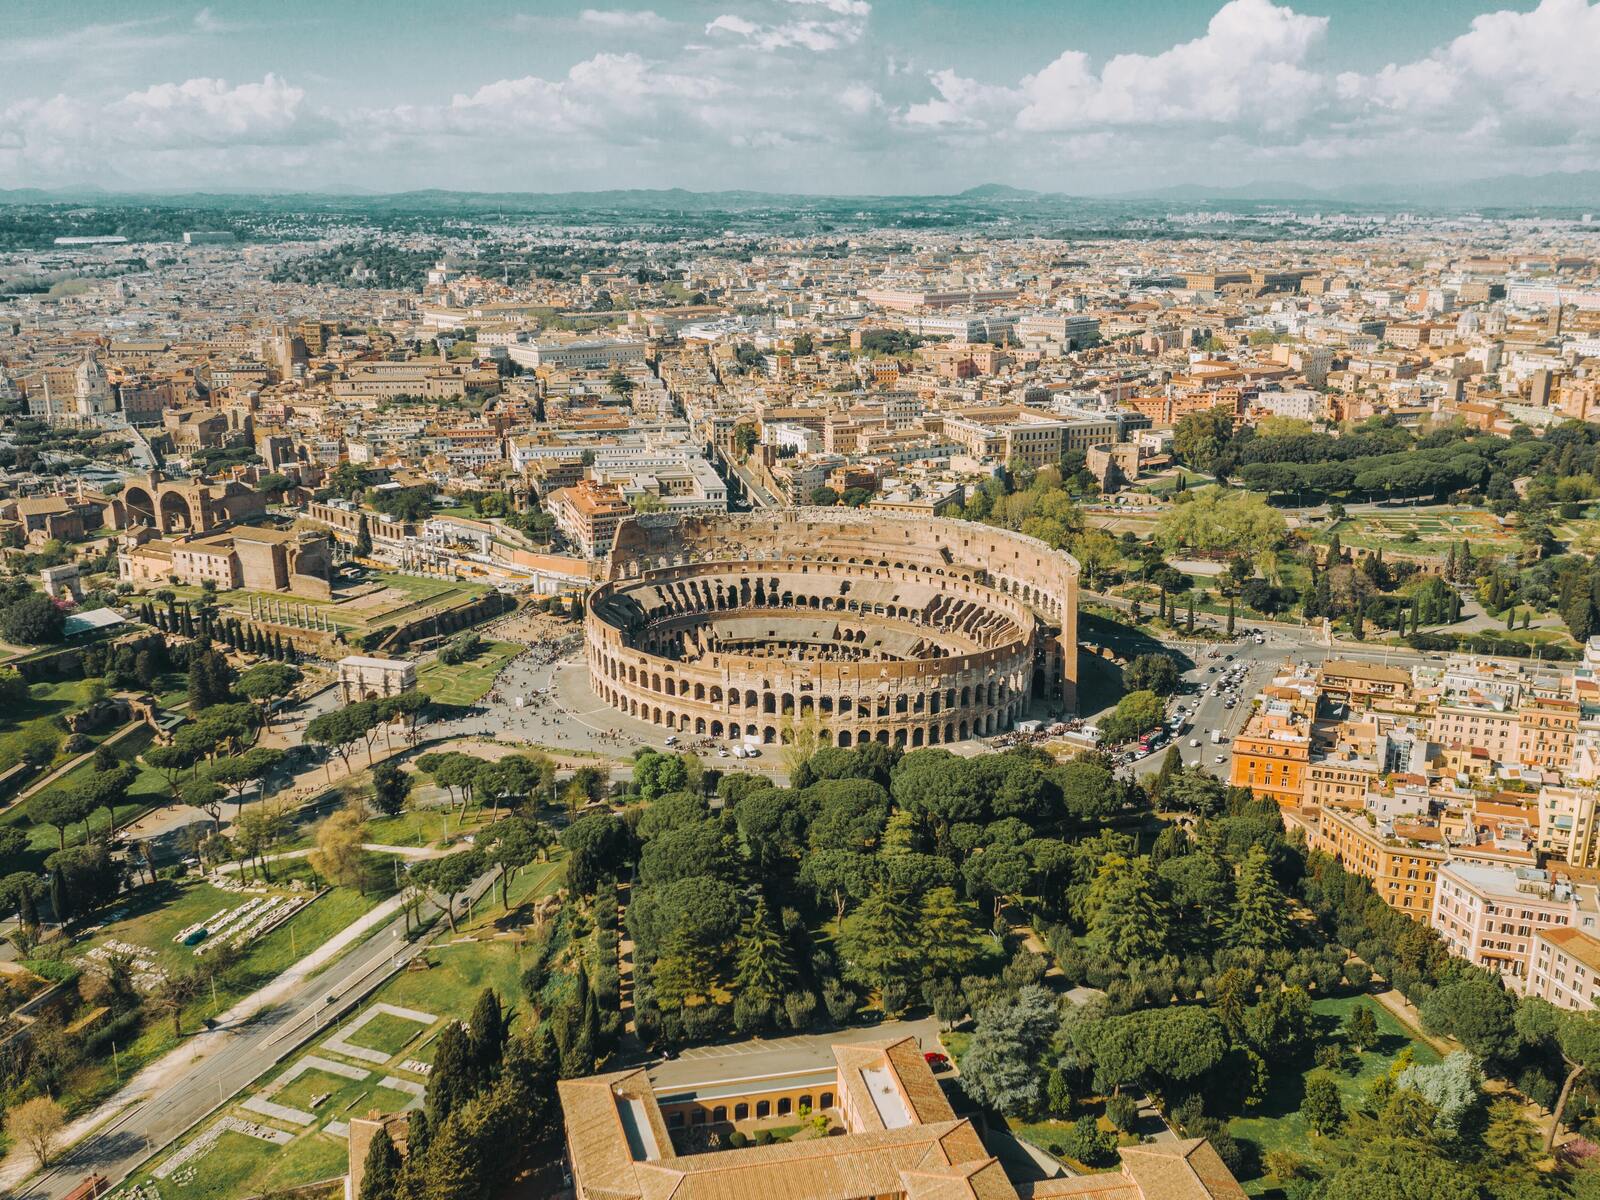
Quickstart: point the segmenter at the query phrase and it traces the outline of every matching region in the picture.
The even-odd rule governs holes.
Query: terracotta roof
[[[863,1197],[902,1197],[906,1200],[1044,1200],[1067,1196],[1092,1200],[1242,1200],[1245,1195],[1209,1144],[1199,1139],[1123,1148],[1120,1173],[1054,1179],[1015,1188],[966,1119],[957,1119],[912,1037],[883,1043],[834,1047],[842,1105],[859,1128],[844,1135],[677,1157],[645,1071],[633,1070],[558,1083],[573,1172],[586,1200],[858,1200]]]
[[[1550,943],[1571,958],[1582,963],[1593,971],[1600,972],[1600,940],[1582,930],[1568,927],[1539,930],[1537,936]]]
[[[1123,1171],[1134,1179],[1146,1200],[1245,1200],[1245,1193],[1209,1142],[1202,1138],[1173,1142],[1155,1142],[1121,1149]]]

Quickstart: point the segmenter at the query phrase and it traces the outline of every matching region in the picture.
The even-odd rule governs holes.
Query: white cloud
[[[0,37],[0,60],[24,64],[50,85],[0,104],[0,178],[12,185],[90,180],[175,187],[213,184],[522,187],[669,185],[908,191],[1002,178],[1069,190],[1114,189],[1161,181],[1300,177],[1312,182],[1582,168],[1600,159],[1600,0],[1544,0],[1529,11],[1495,11],[1445,33],[1431,52],[1396,61],[1330,62],[1327,18],[1297,11],[1303,0],[1220,0],[1209,18],[1154,51],[1091,56],[1069,43],[1047,47],[1036,72],[984,75],[932,56],[930,40],[912,46],[875,37],[868,0],[725,0],[692,25],[661,16],[677,9],[569,8],[565,17],[509,17],[506,23],[560,46],[551,29],[605,51],[516,78],[466,77],[455,96],[423,99],[423,84],[396,77],[367,107],[336,107],[326,80],[272,72],[239,84],[204,77],[163,83],[129,47],[153,61],[169,61],[224,28],[215,2],[188,16],[77,27],[54,37]],[[649,31],[650,54],[626,52],[631,33]]]
[[[1068,50],[1042,71],[1021,81],[1026,102],[1015,119],[1019,128],[1029,131],[1075,130],[1090,125],[1254,124],[1264,126],[1289,124],[1313,104],[1325,84],[1315,73],[1304,68],[1305,59],[1327,31],[1328,18],[1302,15],[1268,0],[1229,0],[1212,18],[1204,35],[1156,55],[1128,54],[1113,56],[1096,76],[1084,54]]]
[[[929,79],[938,94],[936,98],[910,105],[904,115],[904,122],[909,126],[939,129],[978,129],[989,125],[996,115],[1015,108],[1019,93],[1012,89],[985,84],[959,75],[953,70],[948,69],[930,73]]]
[[[866,32],[871,6],[866,0],[784,0],[788,4],[805,8],[820,8],[832,15],[827,19],[805,18],[762,24],[736,13],[725,13],[713,19],[704,29],[707,34],[725,34],[746,40],[754,48],[767,52],[795,48],[822,54],[858,43]]]
[[[841,16],[865,19],[871,14],[871,4],[865,0],[784,0],[788,3],[798,5],[807,5],[821,7]]]
[[[584,9],[578,18],[582,24],[614,32],[641,31],[652,31],[666,28],[671,22],[652,10],[612,10]]]
[[[159,84],[129,95],[107,107],[107,115],[121,125],[120,136],[151,147],[178,147],[198,143],[261,145],[284,140],[302,140],[304,135],[303,112],[304,91],[269,73],[262,81],[231,86],[222,79],[196,78],[180,83]]]
[[[876,90],[869,86],[859,83],[852,83],[839,93],[838,99],[840,106],[847,111],[859,116],[867,114],[883,107],[883,98]]]
[[[160,20],[139,19],[118,22],[81,25],[47,36],[27,36],[0,38],[0,61],[72,61],[88,58],[106,60],[125,60],[176,48],[184,42],[184,34],[163,26]]]

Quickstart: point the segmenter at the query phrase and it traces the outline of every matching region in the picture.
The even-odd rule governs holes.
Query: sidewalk
[[[399,857],[411,860],[424,860],[442,857],[463,848],[459,846],[447,848],[405,846],[375,843],[361,843],[361,849],[371,852],[394,854]],[[260,861],[269,863],[306,858],[315,851],[313,846],[264,856]],[[240,874],[241,866],[237,861],[218,865],[212,869],[212,874]],[[254,863],[246,862],[243,867],[252,867]]]
[[[232,1030],[289,996],[295,987],[394,916],[404,902],[404,895],[397,895],[381,903],[278,976],[273,982],[244,998],[216,1018],[213,1027],[191,1035],[178,1046],[137,1073],[122,1089],[90,1112],[67,1124],[57,1142],[63,1148],[72,1146],[125,1109],[144,1100],[175,1081],[197,1061],[224,1046]],[[32,1174],[36,1165],[27,1153],[11,1153],[0,1164],[0,1194],[7,1194]]]

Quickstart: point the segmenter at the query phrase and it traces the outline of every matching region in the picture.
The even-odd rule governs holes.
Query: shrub
[[[823,986],[823,1002],[831,1021],[838,1026],[847,1023],[855,1013],[857,1001],[855,994],[836,978],[827,978]]]
[[[764,1129],[760,1129],[754,1135],[754,1143],[759,1146],[771,1145],[774,1141],[774,1135],[770,1130]]]
[[[816,997],[808,991],[792,991],[785,998],[785,1013],[792,1029],[798,1032],[809,1028],[815,1020],[817,1005]]]
[[[735,1130],[728,1135],[727,1143],[730,1148],[737,1149],[747,1147],[750,1143],[750,1139],[743,1131]]]
[[[1131,1133],[1137,1125],[1138,1117],[1138,1102],[1132,1097],[1125,1094],[1118,1094],[1108,1099],[1106,1105],[1106,1116],[1117,1129],[1125,1133]]]
[[[896,1015],[903,1012],[909,1004],[909,991],[904,983],[896,980],[885,982],[881,989],[880,996],[883,1010],[886,1015]]]
[[[1091,1167],[1108,1165],[1115,1159],[1116,1139],[1114,1134],[1101,1130],[1093,1117],[1078,1118],[1068,1129],[1065,1145],[1067,1156]]]

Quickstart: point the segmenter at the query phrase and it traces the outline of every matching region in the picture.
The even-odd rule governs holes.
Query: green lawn
[[[88,681],[80,680],[46,681],[33,684],[27,701],[5,716],[0,723],[0,770],[8,769],[21,760],[23,748],[35,737],[52,736],[58,744],[67,736],[59,718],[86,705],[89,688]]]
[[[370,843],[397,846],[423,846],[437,841],[446,836],[458,836],[482,826],[485,819],[485,809],[470,808],[464,817],[458,810],[450,811],[442,807],[429,807],[422,809],[403,812],[393,817],[380,817],[369,821],[367,839]]]
[[[385,1013],[379,1013],[347,1039],[350,1044],[394,1056],[411,1043],[419,1039],[429,1030],[415,1021]]]
[[[1347,1109],[1364,1102],[1373,1082],[1388,1069],[1394,1058],[1409,1045],[1418,1064],[1430,1064],[1439,1062],[1439,1055],[1373,998],[1352,996],[1316,1000],[1312,1005],[1323,1026],[1325,1037],[1337,1031],[1348,1013],[1358,1005],[1369,1007],[1376,1018],[1380,1036],[1377,1045],[1352,1059],[1356,1069],[1336,1075]],[[1256,1115],[1232,1119],[1229,1128],[1237,1140],[1254,1142],[1262,1157],[1274,1149],[1290,1149],[1304,1156],[1309,1143],[1309,1132],[1298,1110],[1303,1094],[1303,1075],[1280,1072],[1274,1076],[1269,1093]],[[1274,1195],[1274,1181],[1265,1177],[1240,1182],[1251,1195]]]
[[[369,607],[360,597],[336,598],[328,601],[242,589],[216,593],[214,599],[219,608],[242,615],[248,612],[251,600],[280,601],[305,606],[343,630],[365,631],[393,621],[397,615],[437,604],[447,604],[479,596],[487,590],[485,586],[451,579],[442,579],[369,571],[367,581],[398,593],[382,605]],[[199,600],[203,593],[199,588],[175,586],[170,589],[182,599]]]
[[[273,1093],[272,1098],[274,1102],[323,1116],[338,1112],[345,1101],[371,1090],[372,1079],[354,1080],[316,1069],[301,1072],[296,1078]],[[319,1106],[312,1103],[319,1097],[326,1097]]]
[[[1061,1152],[1073,1121],[1048,1118],[1037,1121],[1025,1121],[1018,1119],[1007,1119],[1012,1133],[1066,1165],[1076,1174],[1092,1174],[1118,1170],[1118,1166],[1091,1167]],[[1115,1129],[1100,1112],[1101,1107],[1097,1102],[1086,1115],[1096,1116],[1097,1123],[1102,1130],[1110,1132]],[[1126,1144],[1138,1141],[1135,1137],[1119,1135],[1119,1140]]]
[[[1324,545],[1332,532],[1337,531],[1342,544],[1348,547],[1394,550],[1417,555],[1443,555],[1451,544],[1466,540],[1472,543],[1475,552],[1520,553],[1524,547],[1515,533],[1502,527],[1492,515],[1482,510],[1443,506],[1429,506],[1413,509],[1400,508],[1376,512],[1361,512],[1312,535]]]
[[[522,645],[510,642],[493,641],[483,645],[470,661],[452,666],[443,665],[435,658],[417,669],[417,687],[439,703],[462,706],[474,705],[490,690],[495,678],[507,662],[525,649]]]
[[[125,802],[116,807],[116,822],[120,826],[171,800],[164,776],[135,760],[153,740],[153,732],[146,727],[137,729],[117,742],[113,748],[121,761],[133,764],[137,770],[136,778],[126,794]],[[33,823],[32,810],[41,797],[52,792],[68,790],[83,776],[94,771],[92,760],[86,760],[39,793],[16,805],[0,817],[0,824],[15,825],[28,830],[30,850],[37,864],[61,846],[61,835],[52,827]],[[85,835],[85,825],[80,823],[65,830],[65,843],[70,846],[81,842]],[[109,818],[103,809],[90,815],[89,827],[102,832]]]

